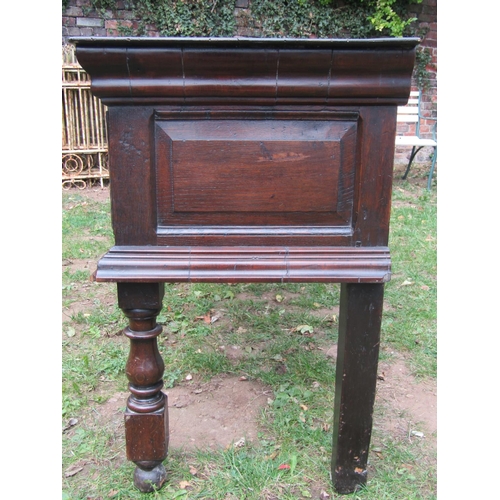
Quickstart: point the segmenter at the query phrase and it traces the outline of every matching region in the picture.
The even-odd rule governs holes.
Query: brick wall
[[[421,46],[430,51],[432,58],[430,64],[426,68],[429,75],[429,83],[422,96],[422,102],[421,106],[422,114],[430,118],[437,119],[437,0],[423,0],[422,4],[414,4],[411,8],[412,17],[416,17],[418,29],[423,33],[418,35],[422,37]],[[437,121],[429,119],[421,121],[420,132],[421,137],[432,138],[432,129]],[[410,148],[396,149],[395,161],[398,163],[407,162],[411,152]],[[423,148],[417,156],[415,162],[429,162],[429,155],[433,153],[433,148]],[[415,134],[415,127],[399,124],[398,129],[398,134],[410,135]],[[415,81],[412,90],[418,90]]]
[[[62,12],[62,30],[63,44],[67,42],[68,37],[75,36],[119,36],[127,34],[127,30],[138,29],[138,23],[126,0],[118,1],[116,10],[97,11],[91,8],[90,0],[69,0],[67,9]],[[424,115],[434,119],[437,115],[437,0],[423,0],[422,4],[415,4],[411,6],[411,14],[418,19],[417,24],[423,35],[421,46],[431,50],[432,60],[427,69],[430,75],[430,81],[422,99],[422,108]],[[251,0],[236,0],[235,9],[236,31],[235,35],[252,37],[260,35],[259,28],[255,24],[250,14],[251,10]],[[423,120],[420,130],[422,136],[432,138],[431,129],[435,122],[431,120]],[[406,162],[410,153],[410,148],[396,149],[395,162],[400,163]],[[417,157],[416,162],[428,162],[432,148],[423,148]],[[399,124],[398,133],[409,134],[415,134],[414,126]],[[159,36],[158,31],[152,25],[146,34],[150,36]],[[412,89],[417,90],[416,83]]]

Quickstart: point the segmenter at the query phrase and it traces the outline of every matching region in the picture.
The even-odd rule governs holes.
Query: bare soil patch
[[[402,356],[394,352],[394,361],[379,363],[376,403],[384,408],[382,419],[380,425],[386,432],[394,437],[402,439],[425,439],[427,443],[434,447],[436,446],[437,423],[437,385],[435,380],[419,380],[412,376]]]
[[[267,399],[273,394],[269,389],[257,381],[243,380],[235,376],[218,376],[206,382],[193,380],[165,390],[168,397],[168,404],[170,439],[169,447],[189,451],[202,448],[216,449],[255,441],[259,430],[258,424],[260,411],[267,405]],[[96,408],[97,423],[119,430],[123,423],[123,413],[129,393],[120,391]]]
[[[391,361],[383,361],[379,363],[375,406],[383,410],[378,412],[375,418],[375,425],[384,433],[396,439],[423,439],[434,448],[436,447],[437,421],[437,385],[435,380],[419,380],[411,374],[402,355],[391,350]],[[326,356],[333,360],[337,359],[337,344],[324,351]]]

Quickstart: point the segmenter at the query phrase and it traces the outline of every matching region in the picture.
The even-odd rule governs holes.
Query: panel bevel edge
[[[302,109],[294,107],[289,109],[272,107],[268,108],[253,109],[250,107],[240,107],[236,108],[232,106],[225,107],[221,105],[216,108],[199,106],[185,107],[178,107],[171,109],[155,109],[153,116],[155,121],[190,120],[212,119],[237,120],[246,120],[269,119],[277,120],[300,119],[311,121],[342,121],[357,122],[360,115],[359,111],[355,110],[329,109],[322,106],[315,109]]]
[[[350,129],[354,129],[354,134],[353,153],[353,170],[357,168],[357,133],[360,116],[359,109],[329,109],[322,106],[315,109],[286,108],[260,109],[237,108],[220,106],[215,109],[200,107],[176,107],[172,109],[155,109],[153,113],[155,150],[157,154],[159,139],[159,130],[167,141],[172,141],[160,123],[171,121],[200,120],[286,120],[301,119],[307,121],[343,121],[351,124]],[[346,239],[353,235],[353,216],[354,199],[345,204],[345,192],[354,196],[354,185],[355,171],[348,174],[352,178],[349,184],[350,189],[343,191],[342,199],[338,199],[337,206],[340,210],[336,214],[343,219],[345,225],[289,226],[236,226],[184,225],[179,224],[171,225],[162,224],[158,219],[157,228],[157,234],[159,238],[163,238],[212,236],[217,237],[222,235],[238,237],[249,234],[266,238],[271,236],[302,237],[308,235],[330,238],[340,238],[340,244],[350,244]],[[158,181],[157,155],[155,153],[155,168],[157,179],[157,186],[161,185]],[[173,213],[173,192],[170,192],[170,204]],[[173,242],[159,239],[158,244],[169,244]],[[338,141],[341,145],[343,137]],[[173,172],[168,172],[171,177]],[[159,197],[157,191],[157,202]]]

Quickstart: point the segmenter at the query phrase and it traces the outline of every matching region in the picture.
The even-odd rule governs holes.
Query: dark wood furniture
[[[165,282],[341,282],[341,294],[333,440],[332,475],[337,492],[348,493],[365,483],[375,392],[384,284],[391,277],[388,241],[397,106],[407,103],[417,39],[339,40],[130,38],[75,38],[78,61],[91,76],[93,93],[108,107],[109,146],[112,218],[116,244],[98,263],[96,280],[117,282],[119,305],[129,319],[130,356],[126,368],[130,391],[125,418],[127,458],[136,463],[135,484],[143,492],[162,485],[165,479],[164,461],[168,447],[168,421],[166,396],[162,391],[164,365],[155,341],[162,328],[155,321],[161,308]]]

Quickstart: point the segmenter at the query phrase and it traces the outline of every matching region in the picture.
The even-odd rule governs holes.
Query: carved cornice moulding
[[[415,48],[419,42],[418,38],[348,40],[323,39],[195,38],[94,38],[78,37],[70,40],[75,43],[78,61],[91,76],[93,93],[109,106],[116,105],[173,104],[234,103],[259,105],[292,104],[355,105],[366,104],[403,104],[407,101],[415,56]]]

